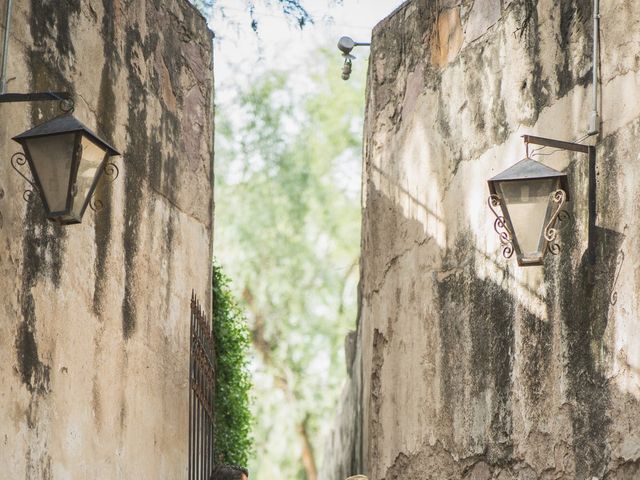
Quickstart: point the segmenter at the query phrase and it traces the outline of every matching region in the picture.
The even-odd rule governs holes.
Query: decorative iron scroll
[[[73,113],[75,109],[75,102],[71,96],[67,97],[64,97],[55,92],[46,92],[51,98],[59,101],[58,106],[60,110],[65,114]]]
[[[214,465],[214,448],[213,435],[214,429],[213,406],[215,386],[214,381],[214,346],[212,328],[195,295],[192,293],[191,304],[190,343],[189,406],[189,455],[188,480],[208,480]]]
[[[31,189],[28,188],[24,190],[23,194],[23,198],[26,202],[30,202],[33,198],[34,192],[38,190],[36,184],[23,173],[22,174],[21,168],[27,164],[27,159],[23,152],[17,152],[12,155],[10,163],[12,167],[31,187]]]
[[[104,209],[104,203],[93,195],[89,202],[89,208],[93,211],[97,213]]]
[[[566,200],[566,192],[560,189],[551,194],[551,199],[553,203],[557,204],[557,206],[545,228],[544,232],[544,236],[548,243],[548,251],[554,255],[559,254],[561,250],[559,245],[555,242],[559,229],[555,227],[555,223],[562,213],[562,218],[566,220],[570,218],[567,212],[561,210]]]
[[[106,179],[107,177],[111,183],[115,181],[119,176],[119,168],[112,162],[109,161],[104,164],[103,169],[103,171]]]
[[[75,103],[73,99],[69,98],[70,99],[60,99],[59,102],[59,109],[66,114],[69,113],[73,113],[75,109]]]
[[[109,182],[112,183],[119,177],[119,168],[112,162],[106,162],[103,167],[103,172],[104,178],[108,179]],[[97,213],[104,209],[104,203],[99,199],[95,197],[95,190],[89,202],[89,206],[93,211]]]
[[[610,297],[610,305],[614,306],[617,304],[618,298],[617,286],[619,278],[625,258],[624,250],[620,250],[617,256],[616,261],[616,267],[614,280],[612,289],[613,291]]]
[[[512,233],[507,225],[505,218],[496,211],[496,208],[501,206],[501,197],[495,194],[491,194],[488,199],[488,203],[489,207],[495,216],[496,218],[494,222],[494,229],[498,235],[503,249],[503,256],[508,259],[514,254],[513,237]]]

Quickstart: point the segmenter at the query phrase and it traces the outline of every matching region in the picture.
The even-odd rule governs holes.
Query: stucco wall
[[[115,161],[121,172],[115,183],[99,187],[97,194],[106,207],[98,213],[87,210],[82,224],[62,228],[44,219],[38,198],[27,205],[21,197],[26,183],[10,169],[9,158],[19,147],[9,138],[57,114],[55,103],[0,104],[0,186],[6,191],[0,205],[4,220],[0,239],[0,477],[38,479],[175,479],[187,477],[189,303],[192,290],[210,307],[212,228],[212,45],[205,21],[186,0],[70,0],[66,1],[14,0],[9,59],[9,92],[68,90],[75,93],[75,115],[124,153]],[[0,1],[3,22],[6,1]]]
[[[569,174],[572,224],[561,235],[562,254],[547,258],[543,267],[522,268],[503,258],[487,202],[487,180],[525,156],[521,135],[526,133],[572,141],[586,134],[591,104],[592,2],[584,0],[458,1],[413,0],[406,4],[374,30],[367,100],[363,186],[362,311],[360,322],[363,377],[364,470],[373,480],[410,479],[635,479],[640,478],[640,341],[640,190],[637,145],[640,123],[640,6],[633,0],[601,2],[602,134],[584,141],[597,144],[597,214],[594,232],[596,260],[591,266],[587,253],[587,157],[559,152],[536,158]]]
[[[344,386],[339,402],[339,408],[336,413],[328,436],[323,447],[323,455],[318,474],[320,480],[344,479],[361,470],[362,464],[362,360],[361,344],[358,340],[359,331],[351,331],[345,339],[345,351],[348,379]]]

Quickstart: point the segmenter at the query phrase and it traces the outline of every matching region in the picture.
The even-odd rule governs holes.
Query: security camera
[[[350,54],[351,50],[356,46],[356,42],[351,38],[346,36],[342,36],[339,40],[337,45],[339,49],[339,50],[343,52],[343,54]]]
[[[352,60],[356,58],[351,54],[351,52],[355,46],[369,46],[371,43],[360,43],[356,42],[351,38],[346,36],[342,36],[339,40],[337,45],[343,56],[345,60],[343,67],[342,74],[343,80],[348,80],[350,76],[352,69]]]

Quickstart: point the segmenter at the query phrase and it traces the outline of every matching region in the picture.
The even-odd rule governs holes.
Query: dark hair
[[[246,468],[235,465],[223,464],[225,465],[219,465],[215,467],[211,475],[210,480],[242,480],[242,474],[246,475],[248,479],[249,473]]]

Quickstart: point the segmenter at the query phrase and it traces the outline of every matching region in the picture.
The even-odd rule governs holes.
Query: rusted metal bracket
[[[34,92],[30,93],[4,93],[0,94],[0,103],[36,102],[39,101],[58,101],[60,110],[65,113],[71,113],[74,109],[74,102],[72,94],[68,92]]]
[[[26,102],[41,101],[60,101],[64,100],[68,101],[72,100],[72,95],[67,92],[36,92],[32,93],[8,93],[0,94],[0,103]]]
[[[588,153],[590,148],[595,148],[589,145],[563,141],[541,137],[534,136],[530,135],[523,135],[522,137],[526,145],[527,144],[532,144],[549,147],[572,151],[583,153]]]

